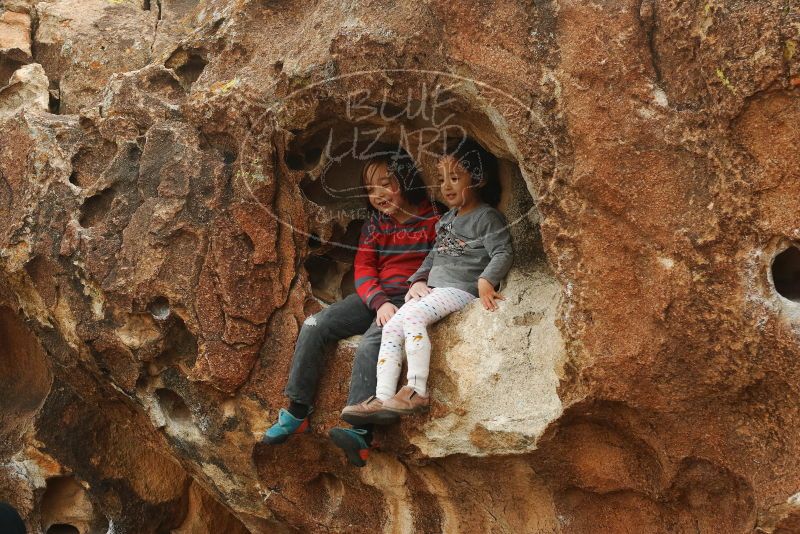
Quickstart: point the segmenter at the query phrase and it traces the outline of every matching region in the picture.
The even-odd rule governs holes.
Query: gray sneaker
[[[345,407],[341,413],[341,419],[352,425],[357,426],[368,424],[374,424],[385,425],[395,423],[398,419],[398,414],[385,410],[382,401],[376,397],[372,396],[361,403]]]
[[[430,397],[421,395],[409,386],[403,386],[394,397],[383,402],[383,408],[387,411],[402,415],[406,415],[428,409],[430,401]]]

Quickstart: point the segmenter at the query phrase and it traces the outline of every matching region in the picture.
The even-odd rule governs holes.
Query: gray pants
[[[298,337],[287,385],[284,392],[290,400],[310,406],[313,404],[324,362],[326,348],[332,343],[354,335],[363,334],[356,352],[352,369],[348,405],[357,404],[375,394],[377,380],[376,369],[381,340],[382,328],[375,323],[376,313],[367,307],[357,294],[351,294],[341,301],[335,303],[318,313],[306,319]],[[404,302],[404,295],[390,297],[390,301],[399,308]]]

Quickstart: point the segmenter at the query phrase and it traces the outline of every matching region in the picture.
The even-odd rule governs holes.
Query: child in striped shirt
[[[285,392],[290,402],[288,408],[280,410],[277,422],[265,432],[262,443],[281,444],[291,435],[308,431],[308,421],[324,361],[325,350],[332,343],[352,335],[362,334],[353,365],[348,405],[358,405],[375,395],[375,369],[383,327],[403,304],[409,286],[408,277],[416,271],[430,250],[435,239],[435,225],[439,214],[428,198],[426,188],[416,164],[404,150],[398,149],[393,153],[373,158],[366,162],[362,171],[362,184],[366,190],[371,214],[363,226],[354,263],[356,293],[307,318],[300,331]],[[353,428],[333,428],[330,433],[331,440],[344,450],[351,464],[364,466],[371,439],[371,425],[357,425]]]

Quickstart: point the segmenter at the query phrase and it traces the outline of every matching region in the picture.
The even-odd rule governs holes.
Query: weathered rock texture
[[[786,0],[731,1],[335,2],[160,0],[13,0],[0,6],[0,473],[0,497],[18,507],[33,533],[70,525],[82,533],[351,532],[743,532],[800,532],[800,192],[800,5]],[[332,351],[308,434],[274,448],[253,445],[284,404],[282,393],[299,324],[321,305],[352,290],[351,250],[363,215],[363,200],[339,194],[358,183],[358,153],[377,137],[415,148],[430,184],[435,179],[431,156],[417,149],[448,126],[476,137],[501,159],[502,207],[511,222],[517,256],[500,311],[491,315],[476,304],[434,327],[431,412],[378,432],[379,447],[363,471],[350,467],[325,437],[346,399],[354,339]]]

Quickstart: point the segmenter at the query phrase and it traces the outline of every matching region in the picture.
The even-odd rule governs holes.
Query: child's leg
[[[376,397],[381,400],[386,400],[394,396],[397,390],[397,385],[402,365],[403,355],[403,323],[404,319],[414,306],[415,302],[409,301],[400,308],[395,314],[383,327],[381,343],[378,357],[377,374]]]
[[[321,374],[324,368],[326,349],[330,343],[346,337],[363,333],[369,328],[375,317],[375,313],[366,306],[357,294],[351,294],[346,298],[307,318],[303,324],[298,338],[292,360],[290,373],[284,393],[291,401],[310,406],[314,399]]]
[[[450,314],[463,308],[476,297],[468,292],[454,288],[434,288],[432,292],[419,300],[411,313],[407,313],[402,324],[405,338],[405,347],[408,363],[408,372],[407,377],[408,385],[421,395],[426,395],[428,373],[429,372],[431,345],[427,330],[427,326],[436,322]]]

